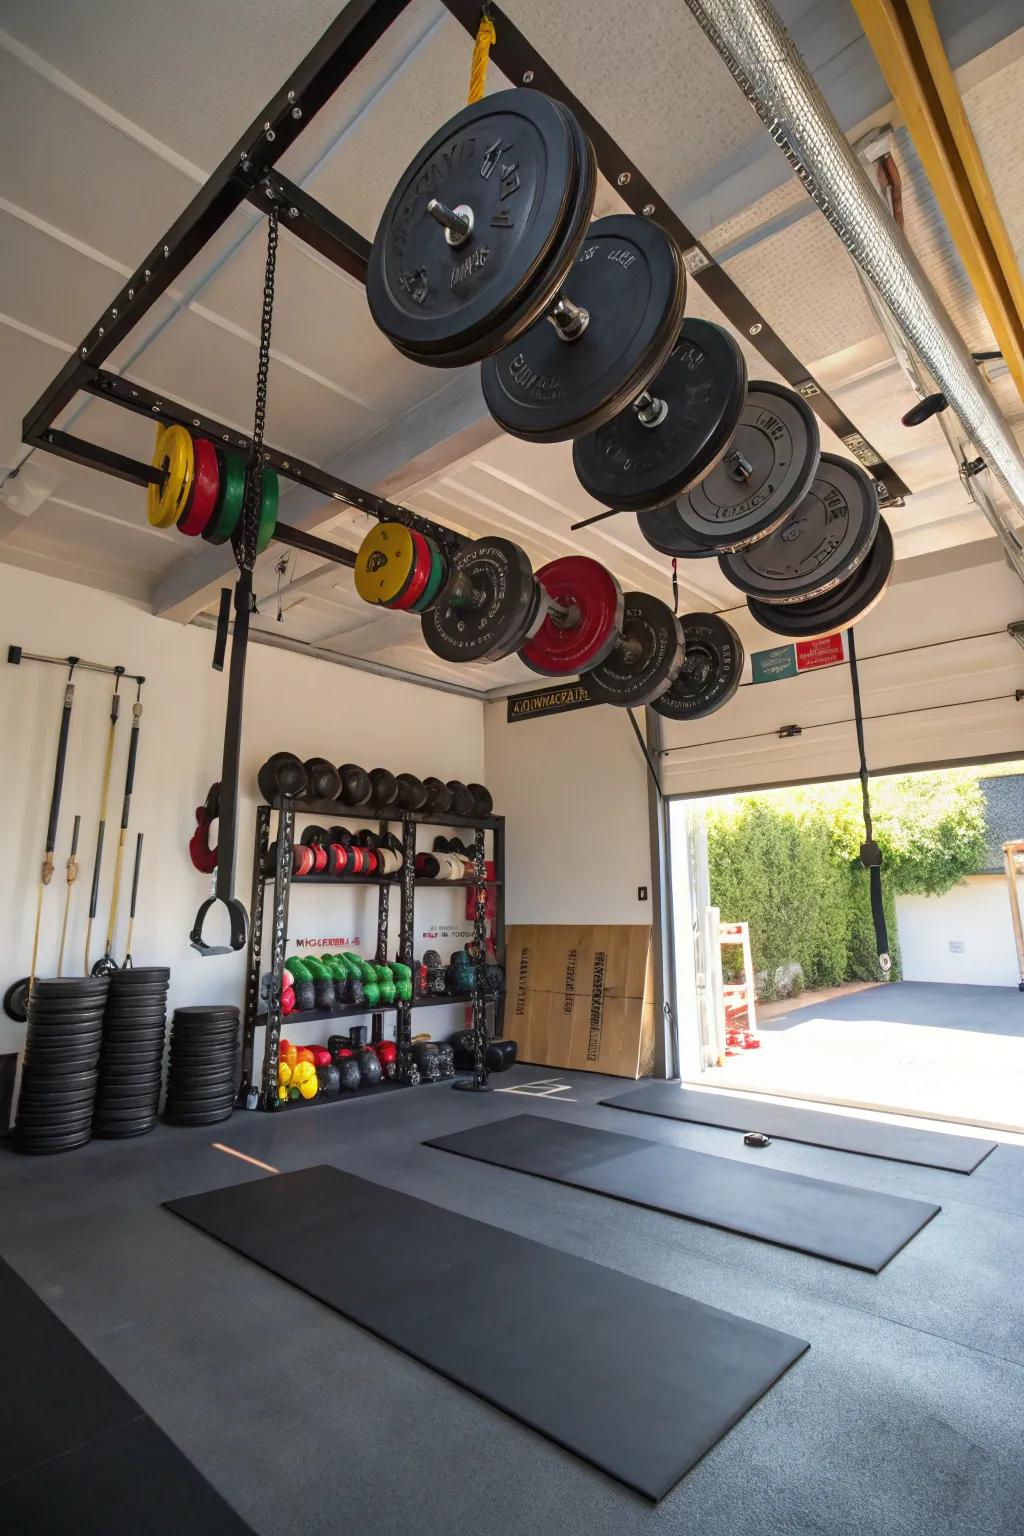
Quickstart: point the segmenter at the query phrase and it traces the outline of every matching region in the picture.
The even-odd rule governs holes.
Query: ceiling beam
[[[345,451],[325,467],[330,473],[392,499],[444,471],[500,434],[484,403],[477,371],[459,373],[452,381],[359,444]],[[153,614],[187,623],[214,602],[218,590],[236,569],[229,546],[204,546],[157,582],[151,592]],[[339,503],[302,487],[291,491],[282,505],[288,523],[310,532],[338,515]],[[280,552],[273,543],[260,559],[262,564],[273,564]]]

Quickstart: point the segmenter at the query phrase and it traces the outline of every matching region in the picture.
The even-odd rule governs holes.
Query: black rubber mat
[[[167,1202],[169,1209],[258,1264],[652,1500],[660,1499],[809,1347],[806,1342],[564,1252],[329,1167],[319,1166]]]
[[[755,1095],[741,1096],[684,1089],[674,1082],[657,1081],[598,1101],[604,1105],[651,1115],[741,1131],[761,1131],[773,1137],[890,1160],[969,1174],[997,1147],[995,1142],[879,1121],[809,1110],[798,1106],[768,1102]]]
[[[876,1273],[941,1210],[938,1205],[866,1190],[554,1119],[526,1114],[492,1122],[424,1143],[432,1147],[600,1194]]]
[[[13,1532],[72,1532],[77,1536],[217,1536],[253,1536],[250,1529],[180,1451],[9,1265],[0,1260],[0,1364],[4,1385],[0,1403],[0,1528]]]

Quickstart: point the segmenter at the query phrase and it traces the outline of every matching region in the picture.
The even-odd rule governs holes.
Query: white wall
[[[1005,876],[999,875],[972,876],[942,896],[903,895],[896,898],[896,909],[904,978],[911,981],[949,982],[1015,987],[1020,979]],[[963,941],[963,953],[951,952],[949,943]]]
[[[634,924],[651,921],[651,879],[645,762],[625,711],[603,706],[508,723],[505,701],[485,706],[485,740],[488,781],[497,809],[507,817],[506,923]],[[645,885],[649,899],[638,901],[637,889]]]
[[[134,956],[136,963],[171,965],[171,1005],[242,1000],[243,954],[204,959],[189,948],[188,934],[209,882],[192,868],[186,851],[196,808],[219,775],[227,676],[210,670],[213,634],[155,618],[125,599],[0,565],[3,654],[10,643],[47,655],[76,654],[145,674],[141,736],[124,877],[128,885],[136,830],[145,834]],[[249,653],[242,762],[237,892],[248,908],[258,765],[273,751],[282,749],[426,775],[484,781],[483,707],[476,702],[253,644]],[[35,906],[65,676],[61,669],[26,662],[0,669],[0,699],[5,723],[0,762],[7,815],[0,859],[0,987],[29,972]],[[74,888],[65,971],[80,971],[97,823],[99,789],[112,679],[78,672],[53,880],[45,895],[39,974],[54,974],[65,885],[64,869],[75,812],[82,813],[79,880]],[[376,892],[319,886],[295,892],[289,936],[359,939],[372,952],[376,928]],[[103,952],[134,690],[125,686],[111,790],[103,880],[93,943],[94,958]],[[456,932],[435,942],[442,951],[459,946],[465,891],[435,891],[418,907],[434,932],[451,924]],[[25,1028],[0,1015],[0,1052],[21,1048]],[[125,899],[114,954],[123,957],[127,918]],[[431,1014],[436,1033],[462,1022],[455,1008],[448,1024]],[[322,1024],[291,1031],[298,1040],[317,1038]]]

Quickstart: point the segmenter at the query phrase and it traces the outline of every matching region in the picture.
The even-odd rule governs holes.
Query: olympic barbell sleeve
[[[427,213],[444,228],[446,239],[449,245],[456,247],[464,243],[472,233],[474,222],[472,209],[463,203],[452,209],[435,198],[431,198],[427,205]]]

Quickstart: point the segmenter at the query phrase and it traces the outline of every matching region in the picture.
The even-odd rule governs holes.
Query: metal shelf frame
[[[257,1107],[275,1112],[281,1107],[276,1094],[282,1024],[281,999],[291,888],[296,816],[329,814],[336,819],[366,819],[367,814],[331,802],[283,799],[258,806],[254,839],[251,911],[247,956],[241,1079],[236,1104],[248,1108],[254,1095]],[[420,825],[473,829],[480,858],[485,854],[484,839],[490,832],[495,879],[486,884],[495,891],[494,950],[500,965],[505,965],[505,819],[501,815],[478,818],[394,810],[379,819],[378,832],[383,837],[392,825],[401,826],[403,865],[397,877],[359,879],[364,886],[375,886],[378,892],[378,912],[374,959],[381,964],[388,960],[390,947],[390,889],[396,884],[402,893],[396,957],[415,969],[415,898],[417,887],[465,889],[476,881],[426,881],[415,878],[417,832]],[[472,994],[441,999],[417,998],[376,1009],[347,1005],[336,1010],[316,1009],[292,1016],[297,1022],[371,1016],[373,1041],[382,1039],[384,1013],[396,1013],[397,1081],[415,1086],[420,1077],[412,1057],[412,1014],[417,1008],[448,1003],[474,1007],[474,1027],[496,1039],[503,1035],[505,989],[493,996],[478,986]],[[265,1009],[261,1008],[260,987],[264,947],[264,911],[267,894],[271,891],[270,981]],[[262,1069],[258,1083],[254,1071],[256,1032],[266,1029]],[[334,884],[349,889],[360,881],[333,877],[302,877],[298,883]],[[271,818],[277,816],[276,856],[271,874],[268,870]]]
[[[81,391],[164,423],[178,423],[245,450],[249,437],[103,367],[105,362],[237,208],[247,201],[264,213],[276,205],[282,225],[352,277],[364,282],[370,246],[366,238],[276,170],[276,163],[390,27],[400,19],[410,0],[351,0],[229,152],[98,319],[22,421],[25,444],[144,487],[162,482],[162,470],[60,430],[54,423]],[[600,170],[637,214],[658,218],[680,243],[691,279],[705,289],[723,312],[839,436],[878,481],[883,504],[901,500],[909,490],[680,220],[593,114],[572,93],[551,66],[496,6],[489,6],[498,32],[493,60],[512,82],[544,90],[573,109],[594,143]],[[265,446],[264,460],[282,476],[377,517],[403,522],[455,548],[463,537],[405,507],[333,475],[283,449]],[[352,552],[279,522],[276,541],[349,567],[354,563]],[[444,0],[452,15],[473,34],[481,16],[478,0]]]

